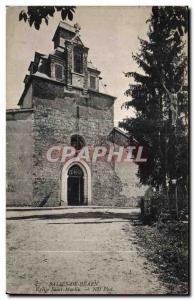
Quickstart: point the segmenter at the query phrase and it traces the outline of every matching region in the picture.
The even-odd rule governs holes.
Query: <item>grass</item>
[[[188,281],[189,281],[188,252],[188,223],[173,221],[165,223],[159,221],[151,226],[147,225],[135,226],[135,230],[137,237],[138,242],[143,250],[145,248],[144,254],[147,258],[147,259],[151,261],[156,265],[159,277],[159,278],[168,288],[171,294],[178,295],[187,295],[189,292]]]

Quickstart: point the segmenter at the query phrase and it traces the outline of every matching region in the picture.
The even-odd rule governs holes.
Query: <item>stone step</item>
[[[118,211],[119,209],[124,210],[130,210],[135,208],[132,206],[125,207],[107,206],[98,206],[88,205],[86,206],[70,206],[46,207],[32,207],[28,206],[16,207],[6,207],[6,210],[9,211],[29,211],[34,210],[38,211],[45,210],[60,210],[75,209],[90,210],[97,210],[101,209],[105,210],[110,209],[114,209]]]
[[[104,219],[105,218],[112,219],[116,218],[129,219],[137,219],[140,214],[140,208],[124,208],[102,207],[80,207],[72,207],[48,208],[45,209],[41,208],[20,208],[22,209],[16,208],[11,209],[10,207],[7,211],[7,220],[28,219],[51,219],[74,218],[100,218]]]

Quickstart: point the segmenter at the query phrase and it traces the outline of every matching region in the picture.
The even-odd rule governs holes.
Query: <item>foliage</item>
[[[185,71],[187,64],[187,60],[184,54],[184,47],[183,36],[187,31],[188,13],[186,7],[153,7],[151,17],[148,21],[149,27],[146,40],[139,38],[140,46],[140,50],[133,58],[142,72],[129,72],[125,74],[126,77],[133,78],[136,84],[131,84],[125,94],[131,99],[125,102],[124,106],[128,109],[131,107],[135,108],[136,116],[132,118],[125,119],[119,124],[123,129],[127,130],[136,141],[146,149],[147,157],[147,162],[139,164],[138,175],[141,183],[151,185],[157,187],[166,185],[166,177],[171,178],[175,178],[182,177],[186,184],[187,178],[187,162],[188,158],[187,143],[188,145],[186,127],[184,124],[183,111],[188,111],[187,94],[183,91]],[[176,126],[173,126],[173,115],[177,110]],[[174,99],[178,107],[173,107]]]
[[[44,22],[45,20],[46,25],[48,25],[49,19],[51,17],[53,17],[56,12],[61,12],[61,17],[64,21],[67,17],[71,22],[73,19],[73,15],[75,12],[75,6],[28,6],[26,10],[22,10],[19,15],[19,21],[23,20],[24,22],[28,22],[30,26],[34,25],[35,29],[39,30],[43,20]]]
[[[161,215],[163,211],[167,211],[168,209],[168,207],[165,195],[161,192],[154,192],[150,197],[149,199],[142,198],[141,213],[141,221],[145,224],[151,225],[154,222],[158,220],[158,219]]]
[[[156,270],[152,272],[157,273],[160,279],[167,285],[169,289],[171,294],[187,294],[188,292],[189,269],[188,262],[188,223],[178,222],[174,221],[170,221],[164,222],[160,221],[154,226],[134,226],[139,243],[145,251],[144,255],[152,262],[156,265]]]

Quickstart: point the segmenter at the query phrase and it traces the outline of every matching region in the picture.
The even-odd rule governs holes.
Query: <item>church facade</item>
[[[76,156],[86,145],[92,147],[114,144],[128,145],[129,137],[114,126],[114,102],[116,98],[108,94],[101,83],[100,71],[88,60],[88,48],[83,44],[79,34],[79,25],[72,26],[61,21],[53,37],[54,51],[48,55],[36,52],[34,58],[29,67],[29,74],[24,78],[25,87],[18,104],[20,108],[7,110],[7,206],[48,206],[52,207],[59,206],[80,206],[84,205],[105,206],[126,206],[135,205],[130,201],[138,199],[144,194],[144,188],[138,187],[138,180],[136,176],[137,167],[133,162],[129,165],[123,164],[117,165],[114,161],[100,160],[94,163],[83,160],[76,162]],[[65,145],[73,147],[77,150],[74,156],[63,162],[59,159],[48,160],[48,152],[53,146],[57,149]]]

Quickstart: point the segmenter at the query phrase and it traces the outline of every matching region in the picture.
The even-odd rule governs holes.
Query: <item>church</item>
[[[84,146],[89,145],[93,147],[105,145],[126,146],[130,144],[130,137],[119,129],[114,127],[114,103],[116,98],[106,92],[106,88],[102,83],[101,73],[88,58],[88,49],[83,43],[80,37],[80,26],[76,24],[72,26],[64,22],[60,22],[53,37],[54,51],[47,55],[35,51],[34,59],[30,64],[28,69],[29,73],[24,80],[25,87],[18,103],[19,108],[7,110],[6,116],[7,122],[7,205],[14,207],[46,207],[69,206],[117,206],[122,207],[138,205],[139,198],[144,195],[145,187],[140,186],[136,175],[138,166],[134,163],[126,164],[122,162],[118,163],[114,161],[99,160],[94,163],[72,158],[64,162],[58,160],[50,162],[47,156],[48,150],[54,146],[69,145],[76,149],[75,157]]]

